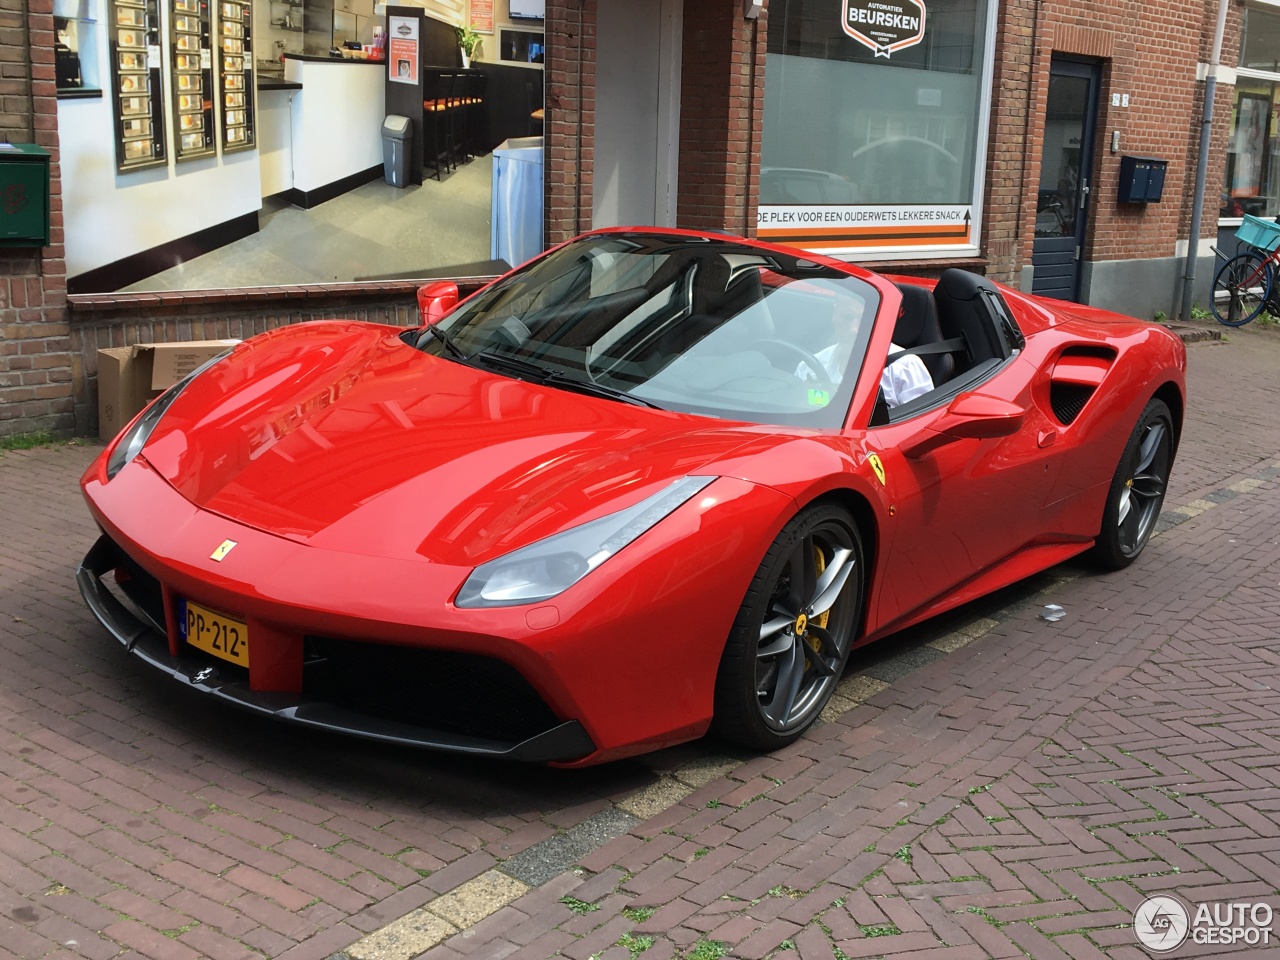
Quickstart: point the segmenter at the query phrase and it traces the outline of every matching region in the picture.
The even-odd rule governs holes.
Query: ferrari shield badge
[[[221,562],[231,551],[237,545],[237,541],[226,539],[210,554],[210,559],[216,562]]]
[[[919,44],[924,36],[926,17],[925,3],[921,0],[843,0],[842,13],[842,28],[847,35],[873,51],[875,57],[890,58],[892,53]]]
[[[867,459],[880,483],[884,486],[886,483],[886,474],[882,463],[878,455],[873,453],[868,455]]]

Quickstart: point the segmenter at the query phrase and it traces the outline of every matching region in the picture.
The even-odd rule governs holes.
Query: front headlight
[[[229,354],[230,350],[205,362],[181,380],[171,386],[146,408],[145,412],[117,439],[107,464],[107,477],[108,481],[137,456],[164,415],[183,390],[200,374]]]
[[[716,477],[688,476],[676,482],[634,506],[545,539],[477,567],[464,584],[455,602],[458,607],[508,606],[537,602],[556,596],[580,580],[711,483]]]

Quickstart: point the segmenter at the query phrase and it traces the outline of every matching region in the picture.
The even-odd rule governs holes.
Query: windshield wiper
[[[543,381],[544,384],[555,386],[568,390],[660,410],[666,409],[656,403],[630,393],[592,381],[585,381],[570,377],[558,371],[550,371]]]
[[[509,371],[521,378],[543,383],[550,374],[554,372],[535,363],[515,357],[491,352],[486,350],[482,350],[468,357],[472,362],[477,361],[492,366],[504,367]]]
[[[520,358],[484,351],[472,355],[471,360],[506,368],[521,377],[543,385],[552,386],[566,390],[661,410],[666,409],[655,403],[635,395],[591,381],[576,379],[556,369],[550,369]]]
[[[456,344],[448,333],[435,324],[432,324],[427,326],[427,333],[433,336],[441,342],[451,355],[465,363],[470,359],[466,353]]]

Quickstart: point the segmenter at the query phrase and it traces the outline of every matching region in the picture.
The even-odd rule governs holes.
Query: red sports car
[[[243,343],[164,393],[119,435],[82,479],[85,497],[103,532],[79,570],[80,589],[97,618],[133,653],[197,690],[271,717],[396,743],[576,766],[615,759],[716,732],[757,749],[789,744],[817,719],[854,648],[1088,550],[1104,568],[1121,569],[1141,553],[1159,514],[1184,410],[1184,345],[1162,327],[1079,305],[1038,300],[953,268],[936,281],[887,277],[797,250],[714,235],[638,228],[590,233],[557,247],[457,304],[456,286],[434,284],[422,297],[427,324],[407,331],[374,323],[320,322],[281,328]]]

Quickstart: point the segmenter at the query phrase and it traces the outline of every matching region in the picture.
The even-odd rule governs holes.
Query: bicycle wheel
[[[1216,319],[1224,325],[1238,327],[1251,321],[1263,310],[1272,291],[1273,271],[1269,260],[1256,252],[1245,252],[1232,257],[1219,269],[1214,278],[1212,296],[1212,311]]]

